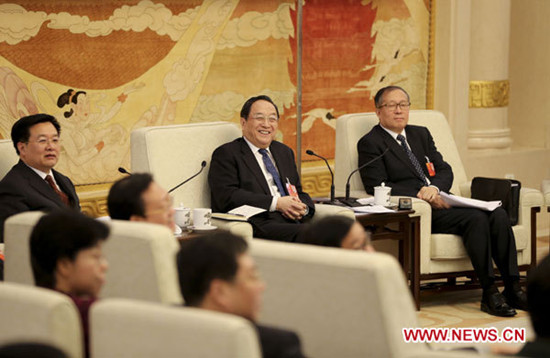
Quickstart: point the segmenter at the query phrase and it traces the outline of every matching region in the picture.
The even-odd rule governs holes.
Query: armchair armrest
[[[550,209],[550,179],[545,179],[547,180],[543,180],[542,185],[542,190],[545,200],[545,205],[549,207]]]
[[[350,217],[355,220],[355,215],[352,210],[345,207],[335,205],[325,204],[315,204],[315,213],[312,219],[312,223],[328,216],[333,216],[337,215]]]
[[[221,229],[231,232],[231,233],[242,237],[249,241],[253,238],[253,232],[251,224],[247,222],[239,221],[230,221],[212,218],[211,218],[212,225],[216,226]]]
[[[471,196],[471,181],[467,181],[467,182],[462,183],[459,185],[460,193],[457,194],[457,195],[470,198]]]

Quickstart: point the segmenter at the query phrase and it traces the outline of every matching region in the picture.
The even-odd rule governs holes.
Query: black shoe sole
[[[512,317],[516,315],[517,313],[518,312],[512,311],[508,313],[502,313],[492,312],[486,304],[482,302],[481,305],[481,311],[482,311],[494,316],[505,317]]]

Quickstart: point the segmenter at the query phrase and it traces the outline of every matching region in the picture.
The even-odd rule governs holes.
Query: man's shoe
[[[484,294],[481,304],[481,310],[491,315],[503,317],[508,317],[515,316],[517,313],[513,308],[508,305],[505,298],[500,292],[495,292],[487,295]]]
[[[510,290],[506,289],[503,291],[503,295],[505,298],[508,305],[514,308],[519,309],[526,311],[528,310],[527,305],[527,296],[525,292],[520,288],[516,290]]]

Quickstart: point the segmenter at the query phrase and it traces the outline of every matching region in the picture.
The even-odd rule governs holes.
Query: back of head
[[[57,120],[53,116],[46,114],[33,114],[35,115],[26,116],[21,118],[13,124],[11,131],[11,135],[12,141],[18,155],[19,155],[19,151],[17,147],[17,143],[22,142],[24,143],[28,141],[30,136],[30,128],[35,125],[39,123],[50,122],[56,129],[58,134],[60,134],[61,130],[60,126]]]
[[[246,252],[248,245],[244,239],[228,232],[221,232],[188,240],[183,242],[180,250],[177,256],[177,261],[180,289],[187,305],[192,306],[200,306],[210,287],[211,282],[215,279],[219,279],[230,282],[235,278],[238,268],[238,257]]]
[[[19,358],[23,357],[44,358],[67,358],[68,356],[65,352],[53,346],[47,344],[39,343],[33,343],[29,342],[27,343],[14,343],[10,344],[0,347],[0,358]]]
[[[58,260],[65,258],[74,261],[79,251],[85,249],[95,246],[98,242],[107,238],[109,234],[109,230],[106,225],[96,220],[77,212],[66,210],[55,211],[43,216],[38,222],[32,231],[30,239],[31,263],[36,285],[42,287],[53,289],[55,288],[55,272]]]
[[[550,300],[550,256],[548,256],[528,275],[527,292],[528,309],[534,329],[538,337],[543,338],[550,338],[550,307],[548,303]]]
[[[339,216],[328,216],[312,224],[304,233],[304,243],[322,246],[337,247],[341,247],[343,239],[346,237],[355,221],[349,217]]]
[[[109,192],[107,201],[109,214],[112,219],[125,220],[129,220],[132,215],[144,217],[145,215],[145,204],[142,198],[142,194],[147,190],[153,181],[152,175],[147,173],[136,173],[123,178],[113,184]]]

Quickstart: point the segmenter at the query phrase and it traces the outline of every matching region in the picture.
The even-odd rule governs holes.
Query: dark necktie
[[[417,174],[421,177],[424,184],[427,185],[429,184],[420,164],[415,156],[412,152],[407,145],[406,140],[406,139],[403,135],[399,134],[398,136],[397,134],[397,140],[401,142],[401,145],[407,154],[417,172]]]
[[[259,152],[262,156],[262,158],[267,170],[272,176],[275,183],[276,184],[281,196],[285,196],[286,192],[283,186],[278,172],[268,154],[267,150],[265,149],[259,149]]]
[[[65,205],[69,206],[69,200],[67,195],[58,189],[51,176],[52,175],[47,175],[45,178],[45,179],[48,183],[50,186],[56,193],[60,198]]]

